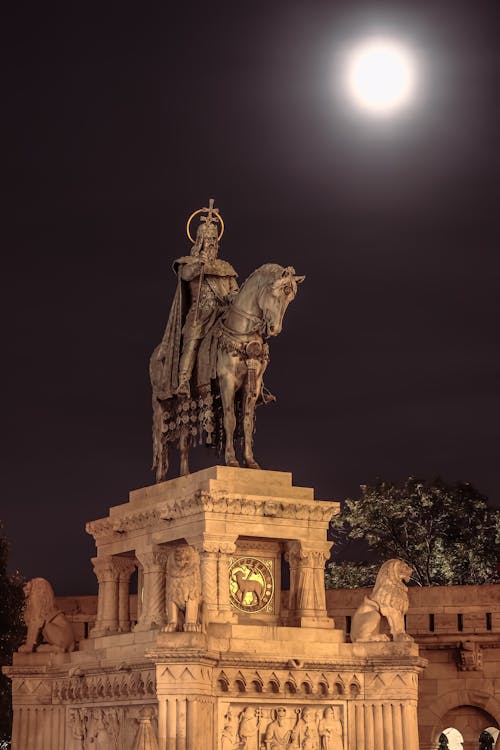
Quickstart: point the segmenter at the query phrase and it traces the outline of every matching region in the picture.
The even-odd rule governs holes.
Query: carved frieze
[[[95,674],[78,675],[54,680],[52,694],[52,703],[57,704],[86,703],[95,703],[123,698],[140,699],[156,696],[156,679],[155,670],[111,671]]]
[[[284,705],[277,703],[258,703],[252,704],[230,703],[227,707],[221,724],[220,745],[221,750],[236,750],[240,748],[247,750],[303,750],[344,750],[345,727],[344,705],[340,703],[321,703],[313,705],[302,705],[298,703],[288,703]]]
[[[160,515],[157,509],[150,509],[150,510],[124,514],[114,518],[112,522],[114,532],[123,533],[134,531],[138,529],[149,529],[157,526],[161,521]]]
[[[171,520],[197,514],[203,512],[222,513],[232,515],[240,515],[287,518],[301,520],[329,521],[338,510],[338,505],[319,501],[313,503],[287,502],[265,497],[242,497],[241,495],[225,493],[215,491],[209,492],[200,490],[192,495],[182,498],[174,498],[162,504],[159,510],[159,515],[162,519]]]
[[[241,698],[244,694],[259,693],[270,695],[279,695],[283,698],[288,698],[293,695],[318,699],[329,697],[335,699],[355,698],[361,695],[363,688],[363,675],[351,672],[336,672],[320,671],[316,669],[305,669],[303,664],[297,660],[290,660],[289,669],[273,669],[264,667],[257,669],[249,669],[226,666],[216,676],[216,683],[221,697],[225,692]]]

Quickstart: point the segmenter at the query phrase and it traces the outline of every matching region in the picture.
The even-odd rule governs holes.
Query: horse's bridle
[[[232,335],[239,336],[245,336],[252,335],[263,329],[265,322],[263,318],[238,308],[233,305],[230,307],[231,313],[234,313],[254,324],[255,327],[244,333],[235,331],[227,327],[224,314],[223,318],[223,323],[225,328],[230,331]]]

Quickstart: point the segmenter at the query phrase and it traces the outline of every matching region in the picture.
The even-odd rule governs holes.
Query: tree
[[[331,522],[332,535],[338,546],[334,550],[334,559],[339,558],[348,540],[365,540],[370,551],[371,563],[331,562],[327,576],[327,586],[334,588],[372,585],[375,571],[387,558],[403,558],[415,570],[411,580],[421,585],[448,585],[489,583],[498,581],[497,563],[500,559],[500,513],[488,505],[487,499],[468,483],[447,484],[439,478],[429,482],[410,478],[400,485],[380,480],[374,484],[361,487],[362,493],[358,500],[346,500],[343,512]]]
[[[11,663],[12,654],[22,642],[25,630],[22,614],[24,600],[23,589],[23,580],[19,574],[8,576],[7,571],[8,543],[3,531],[3,525],[0,521],[0,668]],[[12,714],[11,703],[11,684],[9,679],[0,672],[0,743],[10,743]]]

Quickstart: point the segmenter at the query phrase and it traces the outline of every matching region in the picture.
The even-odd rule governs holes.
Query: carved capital
[[[301,541],[288,542],[285,554],[285,558],[291,566],[311,567],[315,568],[324,567],[326,561],[329,559],[331,546],[329,542],[312,547],[304,545]]]
[[[236,546],[235,542],[225,541],[221,541],[218,546],[219,548],[219,552],[223,555],[233,554],[236,550]]]
[[[136,550],[136,555],[137,559],[147,573],[148,572],[156,568],[164,569],[166,565],[168,553],[168,548],[159,545],[155,545],[151,548],[146,550]]]
[[[117,567],[114,563],[114,558],[110,555],[93,558],[91,559],[95,574],[100,584],[107,581],[117,581],[119,576],[119,571]]]
[[[113,562],[118,572],[118,576],[120,581],[128,581],[133,572],[134,572],[136,567],[136,563],[134,559],[123,557],[114,557]]]

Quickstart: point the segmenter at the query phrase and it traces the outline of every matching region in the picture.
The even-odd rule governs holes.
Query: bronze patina
[[[224,450],[226,465],[239,466],[234,447],[235,434],[242,438],[244,463],[249,468],[259,468],[253,454],[254,413],[256,404],[275,400],[263,387],[263,376],[269,360],[269,348],[264,339],[280,333],[286,308],[296,295],[298,285],[305,277],[296,276],[293,268],[271,263],[265,264],[251,274],[239,290],[236,280],[237,274],[231,265],[218,257],[219,243],[225,227],[221,215],[210,198],[209,206],[191,213],[186,228],[188,238],[193,241],[189,227],[196,216],[202,214],[190,255],[178,258],[173,265],[179,281],[162,341],[154,351],[150,360],[153,412],[153,467],[156,471],[156,481],[164,481],[168,470],[168,446],[178,447],[181,455],[180,474],[189,473],[188,453],[191,446],[203,442]]]

